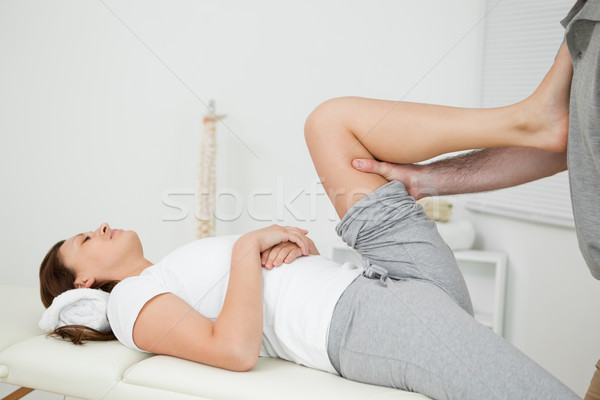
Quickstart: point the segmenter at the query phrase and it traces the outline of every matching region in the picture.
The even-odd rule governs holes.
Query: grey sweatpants
[[[328,338],[328,354],[333,365],[340,375],[352,380],[422,393],[434,399],[508,399],[512,400],[541,399],[580,399],[574,393],[543,369],[503,339],[472,318],[472,307],[466,286],[451,252],[439,235],[434,223],[428,220],[422,209],[407,193],[402,182],[390,182],[356,203],[337,226],[338,234],[371,263],[392,271],[399,279],[387,279],[384,287],[379,280],[359,276],[340,297],[333,314]]]

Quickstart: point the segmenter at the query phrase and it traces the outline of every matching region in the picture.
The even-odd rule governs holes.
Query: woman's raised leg
[[[468,293],[451,251],[441,240],[433,222],[428,219],[399,182],[389,182],[380,176],[359,172],[350,166],[354,158],[378,158],[393,162],[402,162],[402,150],[419,152],[419,143],[414,136],[406,135],[407,128],[393,124],[374,139],[360,125],[367,113],[370,118],[381,118],[385,103],[373,100],[346,98],[327,102],[317,108],[308,119],[305,128],[305,136],[314,164],[328,194],[342,220],[337,228],[339,234],[369,262],[404,275],[401,280],[390,282],[387,287],[371,281],[360,287],[356,284],[367,280],[361,276],[347,290],[339,301],[333,315],[328,352],[336,368],[344,376],[354,380],[418,391],[442,398],[519,398],[524,392],[533,395],[525,398],[577,398],[571,392],[508,344],[473,319]],[[364,291],[357,293],[351,290],[368,286],[375,289],[371,300]],[[424,120],[427,116],[426,108],[417,107],[417,120]],[[358,313],[352,310],[363,310],[370,321],[358,320]],[[537,388],[528,386],[533,379],[544,395],[535,397]],[[398,123],[414,117],[399,114]],[[517,386],[511,379],[514,374],[520,374]],[[361,331],[350,332],[348,327],[365,328]],[[384,326],[393,318],[397,318],[397,323]],[[443,129],[434,133],[433,138],[444,133]],[[368,107],[356,107],[366,102],[370,103]],[[416,289],[409,292],[407,286]],[[385,312],[382,304],[389,308]]]
[[[564,151],[568,127],[568,102],[572,68],[567,48],[563,44],[552,67],[536,91],[524,101],[509,106],[489,109],[471,109],[351,97],[332,99],[318,106],[308,118],[305,127],[305,136],[317,171],[339,215],[343,216],[353,203],[361,197],[361,193],[368,193],[386,182],[385,178],[371,179],[356,171],[351,172],[351,160],[358,158],[368,158],[395,163],[411,163],[421,161],[443,153],[467,149],[506,146],[521,146],[556,151]]]
[[[365,147],[344,124],[342,116],[329,110],[319,109],[308,118],[305,128],[306,140],[317,171],[330,198],[342,220],[337,227],[337,231],[344,241],[360,253],[364,261],[382,268],[396,279],[416,279],[429,281],[442,289],[469,314],[473,312],[468,290],[451,251],[439,235],[435,224],[429,220],[423,211],[407,193],[403,184],[399,182],[389,182],[380,176],[356,171],[350,164],[353,158],[372,158],[370,148]]]

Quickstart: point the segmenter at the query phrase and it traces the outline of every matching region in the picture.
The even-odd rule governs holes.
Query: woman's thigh
[[[477,322],[449,298],[447,294],[434,285],[424,281],[410,280],[392,281],[385,288],[373,280],[365,283],[363,277],[358,290],[349,297],[341,297],[332,322],[332,332],[344,332],[337,338],[339,345],[329,347],[338,353],[331,358],[336,359],[341,375],[352,380],[422,393],[434,399],[521,399],[579,399],[576,395],[547,372],[507,342]]]
[[[367,262],[385,268],[392,277],[426,280],[440,287],[446,292],[468,313],[473,314],[471,302],[467,287],[451,250],[441,237],[434,222],[430,221],[420,205],[416,204],[414,199],[408,195],[403,184],[399,182],[390,182],[371,193],[356,203],[341,220],[337,227],[337,232],[348,245],[356,249]]]
[[[385,178],[378,175],[361,172],[353,168],[351,163],[354,158],[365,158],[374,159],[373,155],[354,135],[347,126],[348,115],[351,111],[351,102],[346,99],[337,99],[333,101],[329,101],[317,107],[308,117],[304,128],[306,141],[313,163],[327,193],[339,216],[343,217],[356,201],[388,182]]]

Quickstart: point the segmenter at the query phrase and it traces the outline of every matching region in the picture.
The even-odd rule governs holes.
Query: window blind
[[[552,64],[563,39],[564,30],[559,22],[574,4],[574,0],[486,0],[485,12],[489,11],[485,20],[484,37],[482,43],[482,72],[481,107],[495,107],[515,103],[525,98],[535,90]],[[574,227],[567,171],[553,176],[515,187],[492,192],[468,196],[464,204],[468,209],[478,211],[556,225]]]

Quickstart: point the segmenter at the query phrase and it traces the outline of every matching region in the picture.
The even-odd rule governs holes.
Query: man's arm
[[[417,199],[430,196],[447,195],[478,192],[499,189],[514,186],[552,175],[567,169],[566,153],[556,153],[535,149],[516,147],[500,147],[475,151],[455,157],[423,165],[405,164],[395,164],[366,159],[354,160],[353,167],[361,171],[378,174],[389,180],[397,180],[403,182],[407,187],[409,194]]]

